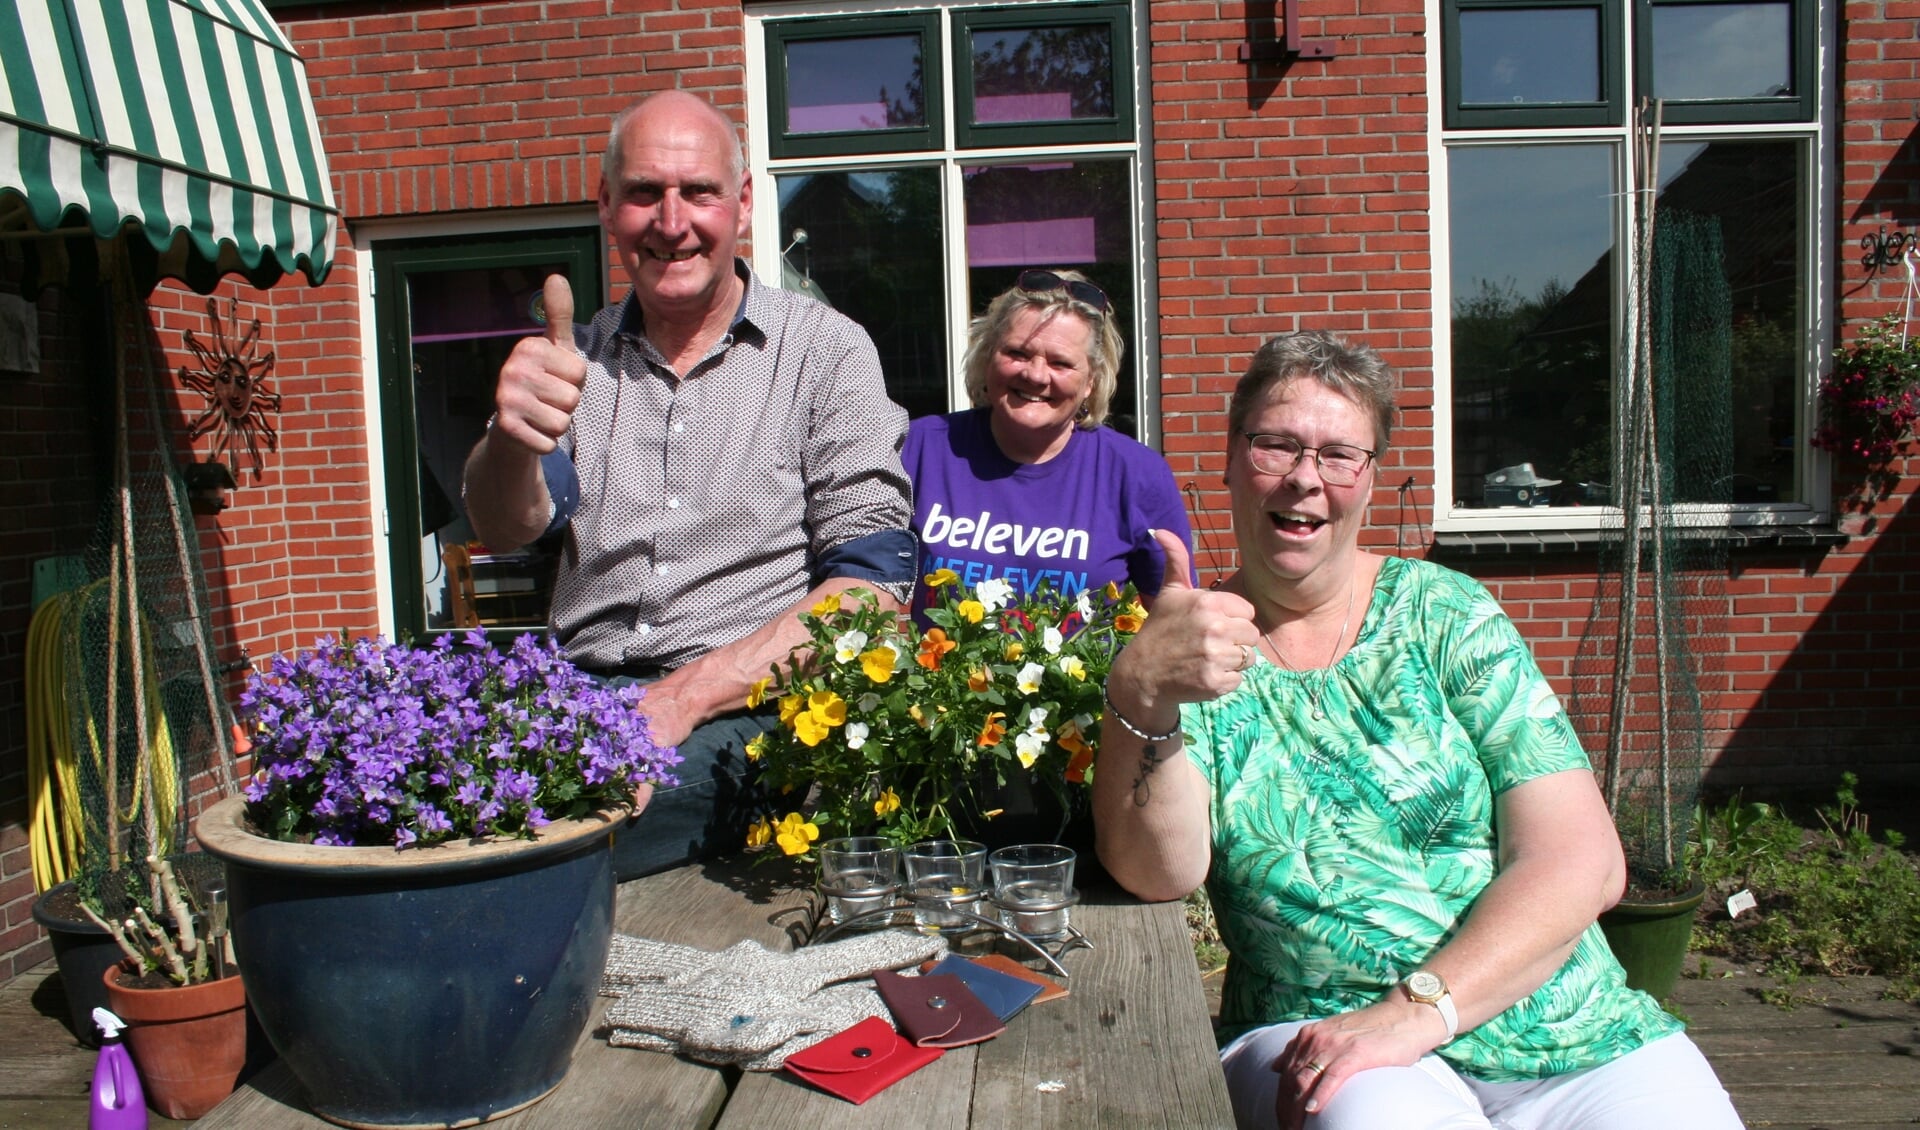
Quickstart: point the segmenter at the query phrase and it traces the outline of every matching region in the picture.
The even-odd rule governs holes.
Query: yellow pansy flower
[[[860,654],[860,661],[863,671],[873,683],[886,683],[892,678],[898,655],[891,646],[882,645]]]
[[[956,612],[970,623],[977,624],[981,622],[985,614],[984,606],[977,600],[970,599],[960,602],[956,607]]]
[[[816,825],[807,821],[798,813],[794,812],[787,815],[775,829],[775,837],[782,851],[788,856],[801,854],[809,850],[810,846],[820,835]]]
[[[803,708],[806,700],[802,695],[796,692],[782,696],[779,701],[779,719],[782,724],[790,724]]]
[[[1110,580],[1104,587],[1104,593],[1108,601],[1116,601],[1120,598],[1121,590],[1116,582]]]
[[[895,791],[890,786],[876,799],[873,806],[876,816],[884,817],[899,809],[901,805],[900,799]]]
[[[1020,642],[1015,640],[1008,643],[1005,650],[1005,658],[1008,663],[1019,660],[1024,653],[1024,645]]]
[[[757,708],[765,701],[766,693],[771,683],[771,677],[766,677],[755,682],[750,688],[746,698],[746,704],[748,708]]]
[[[930,588],[939,588],[959,583],[959,574],[950,569],[943,568],[923,576],[924,583]]]
[[[838,694],[831,690],[822,690],[811,693],[807,700],[807,713],[830,727],[844,725],[847,715],[847,704]]]
[[[1056,666],[1063,674],[1076,680],[1084,682],[1086,678],[1086,671],[1084,661],[1078,656],[1070,655],[1062,658]]]
[[[774,829],[770,819],[762,818],[749,826],[746,836],[746,846],[753,848],[763,847],[772,841]]]
[[[748,760],[757,762],[765,755],[769,734],[764,731],[751,738],[745,745],[745,752]]]
[[[970,670],[968,677],[968,684],[969,690],[975,693],[984,693],[992,684],[992,673],[990,669],[985,667],[977,667]]]
[[[811,607],[810,612],[813,617],[822,619],[838,611],[840,607],[840,593],[830,593]]]

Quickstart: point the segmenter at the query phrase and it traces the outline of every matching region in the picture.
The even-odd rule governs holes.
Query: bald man
[[[680,785],[638,798],[646,809],[615,837],[615,877],[630,878],[743,846],[746,825],[765,808],[753,789],[743,746],[775,722],[766,712],[744,709],[748,689],[808,637],[797,615],[826,595],[858,586],[904,601],[914,576],[909,487],[899,459],[907,414],[887,398],[875,348],[861,327],[817,301],[762,284],[736,252],[750,225],[752,185],[733,124],[699,96],[677,91],[653,95],[614,118],[602,166],[599,217],[633,290],[577,328],[565,279],[547,280],[548,333],[521,341],[499,373],[494,419],[466,465],[465,496],[474,530],[493,548],[518,547],[556,530],[566,531],[550,618],[551,631],[574,663],[608,679],[642,681],[652,736],[681,750]]]

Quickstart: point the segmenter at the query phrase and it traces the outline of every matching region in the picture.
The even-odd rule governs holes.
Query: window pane
[[[788,41],[785,45],[787,134],[806,134],[924,126],[926,122],[920,35],[907,34],[849,38]]]
[[[1792,76],[1791,4],[1786,2],[1729,4],[1662,4],[1652,7],[1654,96],[1667,99],[1736,99],[1794,95]]]
[[[972,123],[977,124],[1020,122],[1058,122],[1089,118],[1108,119],[1115,115],[1111,34],[1109,24],[1054,28],[980,28],[971,33],[973,94]]]
[[[542,541],[513,553],[496,553],[478,542],[466,516],[460,488],[465,458],[482,434],[494,407],[494,390],[499,368],[520,338],[543,332],[534,312],[547,275],[570,273],[566,263],[557,261],[527,265],[411,272],[406,276],[418,459],[418,494],[424,605],[428,630],[448,630],[477,619],[488,627],[544,628],[559,546]]]
[[[947,411],[945,313],[939,177],[936,168],[853,170],[776,176],[783,286],[813,294],[863,325],[875,342],[890,396],[915,416]],[[806,232],[804,241],[796,241],[796,229]]]
[[[1614,321],[1613,234],[1614,149],[1607,144],[1461,147],[1448,151],[1453,307],[1451,325],[1454,505],[1467,507],[1573,505],[1608,501],[1613,410],[1612,326]]]
[[[1460,11],[1461,104],[1494,106],[1601,102],[1600,13],[1597,8],[1578,8],[1467,10]]]
[[[1093,159],[1018,166],[971,166],[963,169],[970,310],[977,313],[1014,282],[1023,269],[1069,267],[1080,271],[1107,292],[1123,330],[1131,327],[1135,304],[1129,198],[1130,164],[1124,159]],[[1118,376],[1108,424],[1130,435],[1139,436],[1134,351],[1139,343],[1128,341]]]
[[[1804,354],[1802,280],[1808,276],[1800,185],[1805,159],[1804,144],[1793,140],[1718,141],[1690,144],[1667,142],[1661,150],[1661,192],[1657,202],[1652,322],[1661,440],[1674,500],[1717,503],[1768,502],[1792,498],[1800,428],[1796,424],[1799,360]]]

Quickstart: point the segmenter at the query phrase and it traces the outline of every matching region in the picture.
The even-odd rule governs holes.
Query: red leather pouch
[[[918,1047],[901,1037],[884,1019],[870,1017],[828,1039],[785,1059],[784,1069],[824,1091],[858,1105],[944,1054],[942,1048]]]
[[[991,1039],[1005,1031],[1005,1024],[959,977],[948,974],[927,974],[910,978],[884,969],[873,974],[876,987],[902,1033],[915,1044],[924,1047],[954,1048]]]

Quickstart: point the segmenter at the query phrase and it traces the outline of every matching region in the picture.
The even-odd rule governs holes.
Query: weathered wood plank
[[[1225,1127],[1232,1120],[1180,905],[1142,905],[1116,892],[1093,895],[1073,913],[1097,949],[1071,951],[1062,958],[1073,975],[1068,998],[1027,1008],[995,1040],[953,1053],[857,1108],[784,1077],[750,1075],[742,1080],[721,1119],[720,1130],[763,1130],[767,1125],[1039,1127]]]

